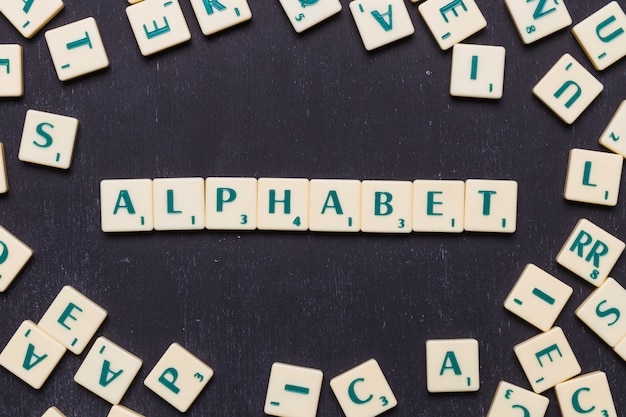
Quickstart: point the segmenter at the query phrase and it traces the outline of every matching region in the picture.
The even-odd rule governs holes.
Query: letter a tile
[[[414,33],[414,28],[405,4],[402,0],[388,0],[384,1],[376,0],[356,0],[348,4],[363,42],[366,50],[370,51],[411,35]]]
[[[479,370],[479,348],[478,341],[474,339],[442,339],[438,340],[427,340],[426,345],[426,362],[427,388],[430,393],[451,392],[470,392],[477,391],[480,385]]]

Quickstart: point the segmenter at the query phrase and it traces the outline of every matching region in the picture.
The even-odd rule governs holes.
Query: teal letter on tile
[[[1,248],[0,255],[0,264],[2,264],[8,259],[9,251],[9,250],[6,244],[2,241],[0,241],[0,250]]]
[[[617,37],[623,34],[624,32],[623,28],[619,28],[607,35],[603,36],[600,33],[604,28],[616,20],[615,16],[611,16],[599,24],[596,28],[596,33],[598,37],[601,41],[606,43],[610,42]]]
[[[569,109],[582,94],[582,88],[575,82],[571,80],[567,80],[554,94],[554,97],[558,99],[570,86],[574,86],[576,89],[575,93],[572,96],[565,104],[565,107]]]
[[[123,373],[125,371],[121,370],[115,372],[110,369],[110,363],[108,360],[104,360],[103,366],[99,382],[101,386],[105,387],[108,385]],[[111,377],[108,377],[110,373]]]
[[[162,374],[159,378],[158,381],[175,394],[179,394],[180,390],[175,384],[178,377],[178,371],[173,368],[167,368]]]
[[[590,183],[590,177],[592,165],[592,161],[585,161],[584,168],[583,176],[583,180],[582,184],[586,186],[596,187],[596,184],[594,184]]]
[[[170,32],[170,28],[167,20],[165,16],[163,18],[164,22],[164,26],[162,27],[158,27],[156,21],[153,21],[154,30],[148,32],[148,28],[144,24],[143,26],[147,39],[152,39],[156,37],[167,33]]]
[[[218,11],[223,11],[227,9],[226,7],[217,0],[203,0],[203,3],[205,7],[206,11],[208,15],[212,15],[214,12],[214,8]]]
[[[84,46],[86,45],[89,46],[89,49],[92,49],[92,45],[89,37],[89,33],[85,31],[85,38],[79,39],[75,41],[70,42],[66,44],[66,48],[69,50]]]
[[[230,188],[221,188],[217,188],[216,205],[217,203],[216,212],[222,212],[223,210],[224,203],[228,203],[233,202],[236,198],[237,194],[235,190]]]
[[[608,301],[606,300],[602,300],[597,306],[595,311],[598,317],[604,318],[610,315],[615,315],[615,319],[607,325],[611,326],[613,325],[619,320],[620,316],[620,310],[616,308],[612,307],[605,310],[601,310],[600,307]]]
[[[363,378],[357,378],[351,382],[348,388],[348,393],[349,397],[353,403],[360,405],[365,404],[372,400],[373,396],[371,393],[366,399],[362,399],[356,394],[355,389],[355,385],[360,382],[364,382],[366,380]]]
[[[175,210],[174,205],[174,190],[168,188],[167,193],[167,213],[170,214],[179,214],[183,211]]]
[[[8,59],[0,59],[0,66],[6,66],[6,73],[9,74],[10,74],[10,60]]]
[[[43,148],[49,147],[53,143],[53,139],[51,135],[43,129],[44,127],[55,128],[52,124],[44,122],[37,125],[36,129],[36,133],[40,136],[45,139],[45,143],[41,144],[36,141],[32,141],[34,142],[32,143],[38,147]]]
[[[489,191],[479,190],[478,192],[479,194],[483,194],[483,215],[486,216],[490,215],[491,197],[491,195],[496,194],[496,191]]]
[[[454,0],[454,1],[448,4],[440,9],[440,12],[446,23],[450,23],[446,15],[447,12],[452,12],[456,18],[457,16],[458,18],[458,13],[456,10],[457,7],[462,7],[463,11],[467,11],[468,10],[462,0]]]
[[[22,0],[24,4],[23,10],[25,14],[29,13],[30,10],[35,0]]]
[[[125,209],[129,212],[127,213],[133,215],[136,213],[135,212],[128,190],[120,190],[113,214],[116,215],[119,209]]]
[[[551,356],[551,352],[556,350],[560,357],[562,357],[562,355],[559,349],[557,344],[554,344],[536,353],[535,355],[541,367],[543,367],[543,362],[542,364],[541,357],[543,356],[547,356],[550,360],[550,362],[554,362]]]
[[[533,19],[537,20],[538,19],[552,13],[552,12],[556,11],[556,8],[552,8],[548,10],[544,10],[547,0],[539,0],[539,2],[533,14]],[[559,4],[555,0],[555,4]],[[529,0],[526,1],[529,2]]]
[[[428,191],[427,194],[427,215],[432,216],[440,216],[444,215],[442,213],[438,213],[434,211],[434,206],[437,205],[442,205],[443,203],[439,201],[435,201],[434,196],[438,194],[443,194],[443,192],[439,191]]]
[[[277,203],[284,203],[284,214],[290,214],[290,202],[291,190],[287,189],[284,195],[284,200],[276,200],[276,190],[272,189],[269,192],[269,213],[274,215],[276,207],[275,207]]]
[[[389,215],[393,213],[393,208],[390,203],[393,197],[391,193],[385,192],[375,192],[375,197],[374,214],[377,216],[384,216]],[[384,212],[382,209],[383,205],[385,207]]]
[[[326,209],[334,209],[337,215],[343,215],[343,211],[336,190],[330,190],[324,204],[321,214],[325,214]],[[328,204],[332,201],[332,204]]]
[[[440,376],[444,374],[445,371],[449,369],[453,370],[455,375],[462,375],[462,373],[456,357],[453,351],[447,351],[440,371]],[[446,365],[449,361],[450,365]]]
[[[371,12],[372,15],[385,31],[389,31],[392,30],[393,23],[392,20],[392,6],[393,5],[389,4],[387,12],[382,14],[380,12],[375,10]],[[388,21],[384,20],[387,15],[388,17]]]
[[[23,368],[28,371],[30,370],[46,358],[47,354],[39,356],[34,353],[35,346],[29,343],[26,354],[23,364]],[[34,357],[35,361],[31,361]]]
[[[576,390],[572,396],[572,405],[575,411],[581,414],[584,414],[592,412],[595,408],[595,406],[591,406],[591,408],[587,409],[583,409],[579,401],[579,396],[581,392],[591,392],[591,388],[583,387],[577,390]]]
[[[600,259],[603,256],[607,254],[609,250],[608,246],[601,241],[597,240],[587,256],[585,257],[585,261],[588,262],[593,259],[593,265],[597,268],[599,267]]]
[[[73,310],[77,310],[80,312],[84,311],[79,307],[72,303],[69,303],[68,305],[61,315],[58,320],[57,320],[59,324],[68,330],[72,330],[71,329],[65,322],[67,319],[71,319],[77,322],[77,318],[71,315],[71,314]]]

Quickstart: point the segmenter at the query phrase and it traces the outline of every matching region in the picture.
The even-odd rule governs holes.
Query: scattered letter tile
[[[186,412],[213,375],[212,369],[177,343],[173,343],[167,350],[146,378],[143,384],[181,412]]]
[[[66,417],[58,408],[54,407],[50,407],[42,416],[43,417]]]
[[[153,188],[151,179],[124,179],[120,180],[103,180],[100,185],[101,223],[102,231],[109,232],[150,231],[153,229]]]
[[[362,182],[361,223],[361,231],[371,233],[410,233],[412,230],[412,198],[413,184],[409,181],[389,181],[367,180]]]
[[[355,0],[350,3],[349,7],[366,50],[370,51],[411,35],[414,33],[414,28],[405,4],[402,0]]]
[[[153,201],[154,229],[159,231],[164,230],[195,230],[204,229],[205,225],[205,183],[203,178],[158,178],[153,180]]]
[[[31,38],[56,15],[63,9],[64,3],[60,0],[33,1],[21,0],[4,0],[0,2],[0,11],[25,38]]]
[[[562,330],[558,327],[554,327],[549,331],[533,337],[515,346],[514,351],[529,381],[534,392],[539,393],[543,392],[559,383],[579,374],[581,370],[580,366]]]
[[[112,407],[107,415],[107,417],[144,417],[144,416],[129,409],[125,407],[118,405],[113,405],[113,407]]]
[[[465,205],[464,228],[466,231],[479,232],[488,232],[511,233],[515,232],[516,228],[517,210],[517,198],[518,186],[517,182],[508,180],[485,180],[471,179],[466,181],[465,186]]]
[[[553,0],[549,1],[541,0],[537,1],[517,0],[505,0],[505,4],[514,22],[518,32],[522,40],[526,45],[534,42],[571,25],[572,20],[563,0],[555,1]]]
[[[503,304],[505,308],[536,327],[545,332],[551,329],[558,316],[561,312],[573,291],[571,287],[534,265],[529,263],[522,272],[519,278]]]
[[[340,12],[342,7],[339,0],[279,0],[283,8],[296,32],[300,33]]]
[[[23,97],[24,89],[23,51],[21,46],[16,44],[0,44],[0,97]]]
[[[340,405],[346,417],[374,417],[384,412],[393,408],[397,405],[397,401],[377,361],[373,359],[371,359],[333,378],[330,382],[330,386]]]
[[[614,417],[618,415],[616,412],[608,381],[605,373],[601,371],[595,371],[556,385],[555,390],[557,398],[561,411],[562,417],[579,417],[586,414],[588,415],[607,416]]]
[[[451,96],[493,99],[500,99],[503,94],[503,90],[505,63],[505,48],[501,46],[460,44],[453,45],[450,89]]]
[[[564,54],[535,86],[532,91],[537,97],[567,124],[572,124],[603,90],[603,85],[569,54]]]
[[[427,388],[430,393],[451,392],[470,392],[477,391],[480,385],[479,370],[479,350],[478,341],[474,339],[439,339],[439,340],[426,340],[426,358]]]
[[[0,292],[4,292],[8,287],[31,257],[33,253],[32,249],[30,248],[6,229],[0,225]]]
[[[73,353],[79,355],[85,348],[95,333],[107,316],[107,312],[91,300],[70,286],[64,286],[41,319],[38,325],[41,329],[57,340]]]
[[[612,1],[602,8],[573,27],[572,32],[594,66],[598,70],[603,70],[622,58],[626,55],[626,15],[620,6],[617,1]]]
[[[429,0],[419,5],[418,9],[437,42],[442,50],[446,50],[486,27],[487,23],[482,13],[474,0]]]
[[[413,231],[418,232],[438,232],[459,233],[463,231],[464,223],[465,189],[465,182],[456,180],[415,180],[413,183]]]
[[[95,19],[90,17],[47,31],[45,36],[48,46],[59,80],[64,81],[94,72],[109,67],[109,61]]]
[[[558,254],[556,258],[557,263],[594,285],[599,287],[606,278],[622,253],[625,246],[623,242],[586,219],[581,219],[577,224]]]
[[[0,365],[5,368],[35,389],[41,388],[61,359],[66,350],[63,346],[45,332],[39,328],[31,321],[24,321],[13,336],[0,354]]]
[[[246,0],[191,0],[191,4],[203,34],[207,36],[252,19],[252,14],[249,6]]]
[[[206,179],[206,228],[216,230],[254,230],[257,226],[257,178],[243,178],[211,177]]]
[[[601,135],[599,141],[600,144],[623,157],[626,157],[626,124],[622,121],[626,119],[626,100],[621,102],[621,103],[607,126]]]
[[[623,157],[613,153],[602,152],[580,149],[572,149],[570,152],[564,192],[564,198],[568,200],[610,206],[615,206],[617,203],[621,177],[622,173]]]
[[[70,168],[79,122],[76,118],[33,110],[27,110],[18,157],[22,161],[64,169]]]
[[[309,227],[311,231],[328,232],[356,232],[360,231],[361,215],[361,182],[357,180],[314,179],[310,181],[310,223]]]
[[[626,319],[622,318],[622,313],[626,313],[626,290],[615,280],[611,278],[607,278],[602,285],[593,292],[578,308],[575,313],[578,318],[582,321],[611,347],[615,347],[626,335]]]
[[[523,416],[544,417],[549,404],[549,399],[543,396],[528,390],[504,381],[501,381],[498,385],[486,417],[499,417],[508,416],[517,413]]]
[[[317,369],[308,368],[275,362],[272,366],[269,380],[264,412],[269,415],[283,417],[315,417],[317,413],[318,403],[322,387],[323,373]]]
[[[309,180],[297,178],[259,178],[258,186],[257,227],[262,230],[285,230],[304,231],[308,230],[309,194]]]

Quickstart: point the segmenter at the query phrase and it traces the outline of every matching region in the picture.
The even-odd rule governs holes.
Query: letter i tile
[[[306,30],[340,12],[342,8],[341,3],[337,0],[279,0],[296,32],[300,33]]]
[[[177,343],[173,343],[167,350],[146,378],[143,384],[181,412],[186,412],[205,386],[213,376],[213,370],[199,359]]]
[[[376,0],[355,0],[350,3],[349,7],[366,50],[370,51],[411,35],[414,33],[414,27],[410,18],[407,8],[402,0],[388,0],[384,1]]]
[[[477,391],[480,385],[479,370],[479,350],[478,341],[474,339],[442,339],[438,340],[427,340],[426,345],[426,358],[427,388],[430,393],[451,392],[470,392]]]
[[[5,368],[35,389],[41,388],[63,356],[66,350],[63,346],[38,327],[32,321],[24,321],[13,336],[0,354],[0,365]]]
[[[321,391],[323,376],[323,372],[317,369],[308,368],[275,362],[272,366],[268,384],[268,388],[264,410],[266,414],[274,416],[285,417],[315,417],[317,413],[318,403]]]
[[[589,373],[556,385],[555,390],[557,398],[561,411],[563,417],[578,417],[585,415],[592,417],[616,417],[617,415],[613,399],[606,374],[600,370],[595,372]]]
[[[606,343],[611,347],[615,347],[626,335],[626,318],[622,317],[622,313],[626,312],[626,290],[615,280],[611,278],[607,278],[601,286],[592,292],[589,296],[577,309],[575,313],[577,317],[581,320],[592,330]]]

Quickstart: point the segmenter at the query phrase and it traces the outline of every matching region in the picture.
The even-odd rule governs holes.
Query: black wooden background
[[[252,21],[210,37],[203,36],[188,1],[181,3],[193,40],[150,58],[141,57],[125,13],[126,0],[65,1],[66,7],[43,31],[93,15],[97,20],[111,64],[109,69],[65,83],[58,81],[42,32],[26,41],[4,18],[0,18],[0,43],[19,43],[24,47],[25,97],[0,100],[0,141],[4,142],[11,190],[0,198],[0,223],[35,250],[31,261],[0,299],[0,347],[5,345],[23,319],[38,321],[61,287],[70,284],[108,310],[109,316],[98,332],[143,358],[144,365],[122,403],[147,416],[177,416],[177,411],[142,385],[144,378],[172,341],[181,343],[215,369],[215,376],[188,412],[189,416],[262,416],[270,365],[277,361],[318,368],[325,372],[318,417],[343,416],[328,384],[330,378],[373,357],[378,360],[399,402],[389,417],[484,416],[500,379],[529,388],[512,346],[540,332],[504,309],[501,305],[526,263],[535,263],[575,289],[556,325],[562,326],[585,373],[602,369],[608,376],[618,412],[626,411],[626,364],[573,314],[594,287],[560,267],[553,260],[577,221],[583,216],[622,239],[626,239],[625,206],[622,200],[612,209],[568,202],[561,197],[570,148],[600,149],[597,139],[626,93],[625,60],[600,73],[594,70],[568,28],[527,47],[522,43],[501,0],[478,0],[489,25],[467,42],[505,46],[507,51],[504,96],[500,101],[458,99],[448,96],[451,52],[440,50],[414,5],[406,2],[416,30],[414,36],[373,52],[365,51],[345,0],[342,13],[304,33],[296,34],[277,0],[251,0]],[[512,179],[519,182],[517,233],[510,235],[470,233],[397,235],[210,231],[104,235],[100,230],[99,182],[103,179],[175,177],[222,176],[390,179]],[[87,351],[78,357],[68,352],[41,391],[34,390],[5,370],[0,368],[0,416],[37,416],[54,404],[69,416],[105,416],[111,406],[72,381]],[[572,127],[563,123],[530,93],[532,88],[564,52],[572,54],[606,86],[602,94]],[[474,337],[480,342],[481,387],[478,393],[434,395],[426,391],[425,342],[428,338]],[[29,108],[78,117],[81,122],[71,170],[65,171],[23,163],[17,157],[25,113]],[[605,1],[567,1],[575,24],[604,5]],[[622,258],[610,274],[625,285],[626,263]],[[561,415],[552,389],[547,417]]]

